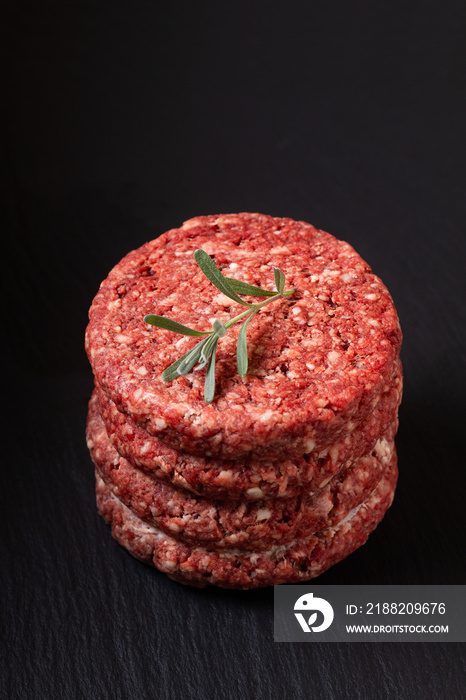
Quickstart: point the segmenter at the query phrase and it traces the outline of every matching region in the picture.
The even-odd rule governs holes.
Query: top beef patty
[[[350,245],[306,223],[263,215],[243,214],[198,217],[131,252],[110,272],[92,303],[85,345],[97,381],[118,407],[149,432],[175,448],[196,454],[232,459],[281,459],[322,449],[349,432],[369,414],[375,398],[393,372],[401,343],[401,332],[396,311],[387,289]],[[249,369],[244,379],[238,376],[236,364],[236,343],[240,324],[233,326],[217,346],[216,395],[212,404],[205,404],[203,393],[205,369],[166,383],[161,378],[162,371],[199,340],[152,327],[143,321],[145,314],[163,315],[200,330],[210,330],[215,317],[224,322],[245,309],[220,293],[205,277],[196,264],[192,255],[198,247],[210,254],[224,275],[273,290],[273,264],[284,271],[288,288],[296,287],[295,294],[264,307],[248,326]]]

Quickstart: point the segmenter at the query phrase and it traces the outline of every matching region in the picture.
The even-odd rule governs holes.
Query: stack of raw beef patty
[[[136,557],[154,565],[174,579],[197,586],[209,584],[234,588],[250,588],[314,578],[364,543],[392,502],[397,476],[397,461],[394,440],[403,381],[400,360],[401,333],[396,311],[387,289],[349,245],[305,223],[254,214],[197,217],[128,254],[105,279],[91,307],[86,346],[97,384],[89,406],[87,438],[95,468],[98,510],[111,525],[114,537]],[[248,326],[248,374],[240,378],[236,364],[237,325],[233,326],[217,347],[215,400],[209,404],[203,399],[205,368],[165,383],[161,372],[198,341],[144,323],[145,314],[157,314],[201,330],[209,330],[215,318],[225,321],[243,310],[214,287],[197,267],[192,254],[200,247],[210,255],[223,274],[270,290],[274,288],[272,265],[284,270],[287,288],[294,287],[296,292],[261,309]]]

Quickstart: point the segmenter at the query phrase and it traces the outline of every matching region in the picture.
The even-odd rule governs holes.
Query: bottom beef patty
[[[119,500],[96,471],[96,493],[99,512],[111,526],[114,538],[134,556],[144,562],[149,563],[179,582],[201,587],[210,584],[225,588],[246,589],[308,580],[317,576],[346,557],[366,542],[369,535],[382,519],[392,502],[398,474],[396,452],[377,486],[364,502],[350,511],[340,522],[307,537],[260,552],[246,552],[236,549],[225,549],[220,552],[197,546],[190,546],[177,540],[156,527],[140,519]]]

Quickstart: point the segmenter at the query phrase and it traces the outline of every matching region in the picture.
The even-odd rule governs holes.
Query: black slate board
[[[84,441],[85,411],[93,380],[82,346],[87,310],[101,280],[125,253],[193,215],[234,211],[256,211],[306,220],[350,242],[384,280],[395,299],[404,332],[405,392],[398,440],[400,479],[394,507],[364,547],[321,577],[321,583],[465,583],[464,433],[465,357],[465,100],[464,5],[450,1],[428,9],[423,3],[176,3],[136,2],[6,3],[9,75],[4,224],[3,388],[1,590],[2,648],[1,697],[16,699],[237,698],[465,698],[465,650],[462,644],[274,644],[272,635],[273,589],[247,592],[184,588],[132,559],[111,538],[108,528],[95,512],[91,462]]]

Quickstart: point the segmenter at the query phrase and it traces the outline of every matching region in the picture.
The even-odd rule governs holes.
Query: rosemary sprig
[[[204,398],[207,403],[211,403],[215,393],[215,366],[216,350],[218,342],[232,325],[244,319],[237,341],[237,360],[238,374],[242,377],[246,375],[248,366],[247,339],[246,335],[249,322],[260,309],[278,299],[290,297],[296,290],[294,289],[285,290],[285,275],[279,268],[273,267],[276,290],[272,291],[263,289],[236,279],[225,277],[217,267],[211,257],[201,249],[197,249],[194,254],[195,261],[203,273],[215,287],[232,300],[248,308],[245,311],[223,323],[215,318],[211,330],[200,331],[186,326],[166,317],[151,314],[144,316],[144,321],[157,327],[183,335],[204,337],[197,345],[179,358],[162,372],[162,380],[169,381],[187,374],[193,369],[198,370],[207,367],[204,389]],[[240,298],[239,294],[254,296],[267,297],[264,301],[257,303],[250,303]]]

